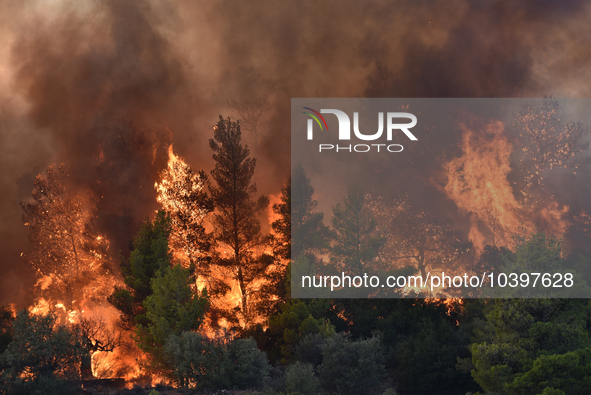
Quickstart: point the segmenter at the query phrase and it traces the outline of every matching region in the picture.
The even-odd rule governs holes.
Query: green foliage
[[[591,348],[585,348],[559,355],[542,355],[535,360],[531,369],[523,374],[518,374],[511,386],[512,393],[561,393],[576,394],[591,393]]]
[[[505,268],[508,269],[517,268],[523,271],[550,272],[555,271],[561,259],[562,251],[562,244],[560,240],[553,236],[548,236],[541,232],[533,234],[529,237],[517,237],[517,242],[515,254],[513,259],[507,261]]]
[[[13,324],[14,339],[0,357],[0,364],[5,367],[0,376],[3,393],[12,394],[31,394],[66,393],[67,389],[61,379],[68,379],[77,378],[82,357],[87,353],[80,338],[65,325],[56,325],[56,318],[52,313],[45,316],[31,314],[25,310],[20,310]]]
[[[174,335],[169,337],[164,348],[164,355],[166,360],[173,368],[174,377],[181,386],[193,388],[212,389],[225,389],[234,388],[238,389],[255,388],[262,386],[269,377],[270,368],[265,354],[257,348],[256,343],[252,338],[235,340],[227,344],[216,344],[206,339],[198,333],[192,332],[183,332],[180,336]]]
[[[585,388],[586,382],[583,375],[588,369],[588,360],[586,348],[590,346],[586,325],[589,317],[586,301],[574,299],[501,299],[494,301],[487,316],[486,326],[479,333],[475,343],[471,347],[473,368],[472,375],[484,390],[511,393],[525,393],[520,390],[544,375],[544,380],[537,384],[541,392],[545,387],[564,390],[569,394],[568,388]],[[570,377],[566,382],[563,377]]]
[[[462,374],[456,370],[456,365],[459,354],[458,344],[462,344],[461,334],[450,325],[445,322],[440,322],[424,320],[420,328],[416,333],[401,340],[395,348],[395,356],[397,363],[396,373],[399,378],[400,388],[411,393],[445,394],[461,388],[466,388],[471,380],[468,374]]]
[[[234,388],[253,388],[262,386],[269,377],[270,366],[267,359],[266,354],[258,349],[255,341],[251,338],[245,339],[238,339],[231,342],[228,348],[230,363],[232,367],[229,371],[229,377]]]
[[[334,332],[334,328],[324,317],[330,306],[330,301],[325,299],[314,299],[305,302],[298,299],[292,299],[282,307],[282,312],[269,318],[269,331],[277,337],[277,346],[281,349],[282,363],[289,363],[293,358],[293,348],[304,336],[314,333],[321,333],[325,336],[329,336]]]
[[[353,341],[348,335],[340,333],[327,339],[322,346],[322,363],[318,368],[318,374],[324,390],[330,393],[360,395],[374,393],[380,386],[385,375],[384,356],[381,338],[377,336],[364,340]]]
[[[322,346],[328,336],[320,333],[312,333],[302,337],[292,348],[293,358],[298,361],[311,364],[315,367],[319,366],[322,362]]]
[[[585,276],[588,271],[585,259],[573,263],[562,258],[562,241],[553,236],[549,236],[542,232],[526,236],[515,237],[517,243],[515,249],[515,253],[506,252],[501,255],[504,262],[501,270],[505,273],[540,273],[539,277],[530,276],[529,284],[517,287],[513,286],[497,287],[492,289],[494,297],[509,297],[514,298],[521,297],[534,298],[539,297],[548,298],[582,297],[590,294]],[[572,280],[571,285],[566,285],[567,272]],[[534,288],[534,278],[537,282]]]
[[[223,346],[217,346],[203,337],[200,333],[194,332],[184,332],[180,335],[172,335],[167,340],[164,349],[164,356],[166,361],[173,369],[173,377],[182,387],[199,388],[229,388],[230,384],[227,379],[227,370],[229,366],[227,352]]]
[[[481,307],[479,301],[465,300],[462,305],[441,300],[407,299],[384,299],[380,300],[362,299],[338,299],[330,313],[330,320],[335,323],[338,331],[348,331],[355,338],[369,337],[375,331],[379,331],[381,335],[386,367],[389,371],[395,372],[396,381],[402,383],[400,389],[412,393],[464,393],[478,388],[472,380],[469,372],[460,372],[456,370],[457,358],[469,357],[468,347],[474,318],[481,315]],[[296,354],[301,354],[298,348]]]
[[[197,329],[200,325],[205,314],[208,302],[207,294],[205,289],[199,294],[194,292],[192,286],[195,281],[192,268],[184,269],[178,264],[173,267],[168,267],[159,271],[159,275],[151,281],[152,294],[145,299],[144,304],[148,321],[147,325],[138,324],[135,332],[138,346],[153,357],[151,364],[153,368],[161,368],[166,366],[162,353],[167,337],[174,335],[180,336],[183,332]]]
[[[302,395],[316,395],[318,392],[320,384],[318,379],[315,375],[314,370],[314,365],[297,361],[287,368],[285,376],[285,388],[288,393],[298,393]]]
[[[147,220],[143,224],[134,240],[133,247],[128,261],[121,256],[121,268],[126,288],[116,288],[112,295],[107,299],[121,312],[121,318],[127,329],[132,329],[138,324],[147,324],[143,302],[152,292],[151,281],[162,270],[170,266],[170,257],[168,249],[168,237],[170,233],[170,217],[160,210],[153,221]]]

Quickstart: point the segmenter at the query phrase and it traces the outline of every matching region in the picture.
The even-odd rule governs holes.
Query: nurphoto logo
[[[409,130],[417,125],[417,119],[415,115],[405,112],[387,112],[385,118],[383,112],[378,112],[378,131],[372,134],[365,134],[360,131],[359,122],[359,112],[353,112],[353,131],[356,138],[365,141],[375,141],[382,137],[384,130],[384,117],[386,120],[386,141],[392,141],[394,132],[398,130],[403,132],[411,141],[417,141],[416,136]],[[351,140],[351,124],[350,117],[343,111],[335,109],[320,109],[320,112],[308,107],[301,107],[308,111],[302,113],[312,117],[307,119],[307,140],[314,140],[314,120],[322,132],[329,129],[326,121],[322,114],[332,114],[337,117],[338,125],[338,135],[339,141],[344,141]],[[319,144],[319,152],[334,150],[336,152],[366,152],[375,151],[380,152],[380,148],[385,147],[382,151],[395,152],[402,152],[403,148],[402,144],[354,144],[344,145],[324,144]],[[410,122],[398,123],[402,119],[410,120]]]

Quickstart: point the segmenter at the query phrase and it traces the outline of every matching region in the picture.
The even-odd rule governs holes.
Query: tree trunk
[[[86,380],[93,379],[92,368],[92,361],[91,354],[89,353],[83,356],[81,361],[80,368],[80,372],[81,378],[82,380]]]

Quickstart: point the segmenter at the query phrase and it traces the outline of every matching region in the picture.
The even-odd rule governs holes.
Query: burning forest
[[[405,279],[441,275],[478,277],[489,287],[501,277],[486,277],[494,271],[559,275],[563,285],[575,274],[573,293],[588,289],[591,279],[590,129],[589,100],[565,97],[587,97],[588,19],[591,9],[586,2],[435,2],[431,5],[407,2],[236,2],[122,1],[86,2],[32,0],[0,4],[0,178],[3,193],[0,198],[0,392],[5,394],[210,393],[221,390],[273,394],[341,394],[590,393],[591,314],[585,292],[560,298],[553,291],[543,298],[522,293],[486,295],[406,283],[394,290],[376,289],[343,297],[331,289],[331,276],[338,271],[340,292],[346,279],[365,272]],[[318,110],[337,97],[400,98],[400,107],[385,110],[416,114],[416,142],[405,140],[403,151],[376,156],[336,151],[320,158],[298,154],[299,146],[290,140],[290,115],[307,116],[290,107],[290,98],[309,97]],[[322,142],[338,132],[329,113],[313,138]],[[375,129],[374,120],[362,112],[353,122],[355,131]],[[417,98],[436,98],[460,98],[443,108]],[[317,294],[300,295],[305,275]],[[513,279],[523,286],[530,275]]]

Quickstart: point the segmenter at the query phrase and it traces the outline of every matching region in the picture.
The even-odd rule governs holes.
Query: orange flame
[[[508,175],[511,171],[510,158],[513,148],[504,133],[504,124],[496,119],[485,124],[484,120],[473,117],[468,121],[459,125],[462,135],[460,146],[462,154],[443,165],[447,175],[447,183],[443,189],[447,196],[454,201],[461,212],[469,215],[471,222],[469,237],[479,253],[486,244],[511,247],[514,243],[513,236],[525,232],[530,233],[536,230],[536,225],[546,231],[556,234],[563,234],[568,225],[563,218],[569,207],[559,208],[558,204],[551,199],[545,203],[537,202],[537,208],[521,205],[514,196],[514,191],[508,179]]]

